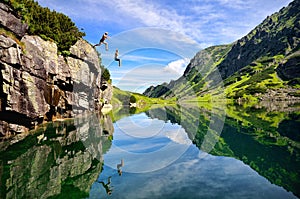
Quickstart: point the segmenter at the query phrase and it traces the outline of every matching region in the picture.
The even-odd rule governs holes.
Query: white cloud
[[[164,82],[168,82],[172,79],[176,79],[180,76],[179,74],[171,73],[164,72],[164,71],[161,65],[149,64],[145,65],[141,65],[126,73],[121,77],[113,77],[113,85],[118,87],[119,88],[124,90],[128,90],[136,92],[141,92],[141,93],[147,88],[152,85],[156,85],[161,84]]]
[[[164,71],[172,73],[176,73],[177,74],[182,75],[184,71],[190,60],[187,58],[183,58],[185,59],[181,59],[174,61],[170,62],[164,69]]]
[[[155,0],[150,1],[142,0],[137,1],[133,0],[112,0],[108,1],[100,0],[84,0],[64,1],[54,0],[50,1],[42,0],[38,0],[38,2],[53,9],[53,8],[87,24],[92,24],[93,30],[103,28],[102,25],[114,24],[118,27],[121,26],[125,29],[135,28],[144,26],[149,27],[156,27],[163,28],[189,36],[200,43],[224,44],[229,42],[233,42],[246,34],[259,23],[268,15],[278,10],[283,6],[287,5],[292,0],[268,0],[264,1],[256,0],[191,0],[187,3],[184,1],[177,1],[172,4],[167,4],[163,1]],[[155,40],[155,34],[151,37]],[[238,24],[248,24],[243,26]],[[219,32],[218,30],[228,30]],[[231,32],[236,34],[227,34]],[[224,23],[219,23],[221,21]]]
[[[166,137],[167,137],[173,141],[179,144],[188,145],[192,144],[192,143],[184,129],[176,129],[178,130],[170,131],[165,132]]]
[[[150,61],[157,62],[166,61],[169,59],[157,57],[153,57],[138,55],[123,55],[125,56],[121,58],[124,60],[129,61],[140,61],[138,62],[145,61]]]

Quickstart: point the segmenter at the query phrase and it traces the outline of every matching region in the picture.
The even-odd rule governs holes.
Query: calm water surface
[[[64,122],[48,124],[25,137],[19,136],[15,138],[1,141],[1,198],[298,198],[300,194],[299,190],[300,160],[300,145],[299,141],[300,113],[296,108],[289,111],[270,111],[264,108],[227,107],[226,118],[222,119],[218,112],[213,113],[203,108],[187,107],[166,107],[156,109],[143,113],[127,115],[126,111],[104,116],[91,115]],[[211,127],[211,123],[217,123],[224,120],[221,133]],[[208,148],[202,144],[208,142],[214,147]]]
[[[90,198],[107,198],[106,186],[110,180],[111,196],[118,198],[296,198],[292,193],[287,191],[283,188],[272,183],[260,175],[248,165],[239,160],[229,157],[211,155],[201,151],[192,143],[184,129],[179,125],[150,118],[144,113],[120,120],[114,124],[115,130],[112,146],[104,156],[104,167],[102,172],[99,176],[98,181],[93,184],[90,193]],[[123,159],[122,176],[118,172],[117,165],[121,163],[121,159]]]

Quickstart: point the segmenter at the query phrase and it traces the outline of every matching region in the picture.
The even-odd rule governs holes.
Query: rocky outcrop
[[[22,23],[20,19],[16,16],[11,8],[6,5],[2,3],[0,3],[0,27],[4,27],[4,28],[13,32],[19,37],[20,37],[24,36],[28,27],[26,24]]]
[[[22,31],[26,30],[26,27],[19,31],[7,26],[6,29],[11,31],[20,37],[20,40],[11,38],[4,33],[0,34],[0,81],[1,85],[0,90],[0,134],[5,135],[12,132],[23,132],[35,125],[43,121],[49,121],[58,118],[68,118],[87,111],[95,111],[100,110],[103,96],[108,104],[112,96],[112,89],[104,90],[102,84],[109,84],[101,79],[101,73],[99,57],[95,49],[86,41],[81,39],[70,48],[70,56],[65,56],[59,55],[57,45],[51,41],[46,41],[37,36],[23,35]],[[11,14],[8,9],[1,9],[1,12],[6,12],[0,16],[6,18]],[[2,26],[9,24],[14,28],[14,24],[2,21]],[[0,4],[1,8],[5,5]],[[21,21],[18,25],[22,26]],[[110,85],[105,88],[111,88]]]
[[[292,79],[300,77],[300,51],[297,51],[297,52],[288,57],[287,57],[286,61],[282,63],[278,66],[277,70],[276,70],[279,77],[284,80],[292,80]]]

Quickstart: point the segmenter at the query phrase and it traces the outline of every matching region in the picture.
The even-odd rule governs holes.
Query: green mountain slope
[[[184,75],[175,81],[147,89],[144,94],[151,97],[165,97],[163,98],[176,97],[181,99],[188,98],[194,98],[199,96],[212,95],[218,95],[220,92],[225,93],[227,98],[237,99],[241,98],[248,99],[265,99],[269,98],[292,99],[300,97],[299,89],[300,67],[299,69],[300,57],[300,0],[295,0],[286,7],[268,17],[247,35],[230,45],[215,46],[207,48],[197,53],[185,70]]]
[[[168,85],[167,83],[153,87],[153,86],[149,88],[143,93],[147,96],[152,97],[165,97],[169,98],[175,96],[180,98],[184,96],[191,96],[196,94],[199,90],[205,86],[205,82],[203,81],[212,71],[217,65],[219,63],[224,59],[224,55],[231,49],[231,45],[222,45],[220,46],[213,46],[205,49],[197,53],[193,59],[192,59],[184,72],[183,76],[175,81],[171,81]]]

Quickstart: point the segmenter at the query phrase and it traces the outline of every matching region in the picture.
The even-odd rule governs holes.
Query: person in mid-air
[[[115,54],[115,61],[118,61],[119,63],[119,68],[121,65],[121,61],[118,57],[119,53],[118,49],[116,49]]]
[[[98,44],[93,45],[93,47],[100,46],[101,44],[105,44],[106,51],[108,51],[108,43],[105,41],[108,37],[108,32],[105,32],[102,36]]]

